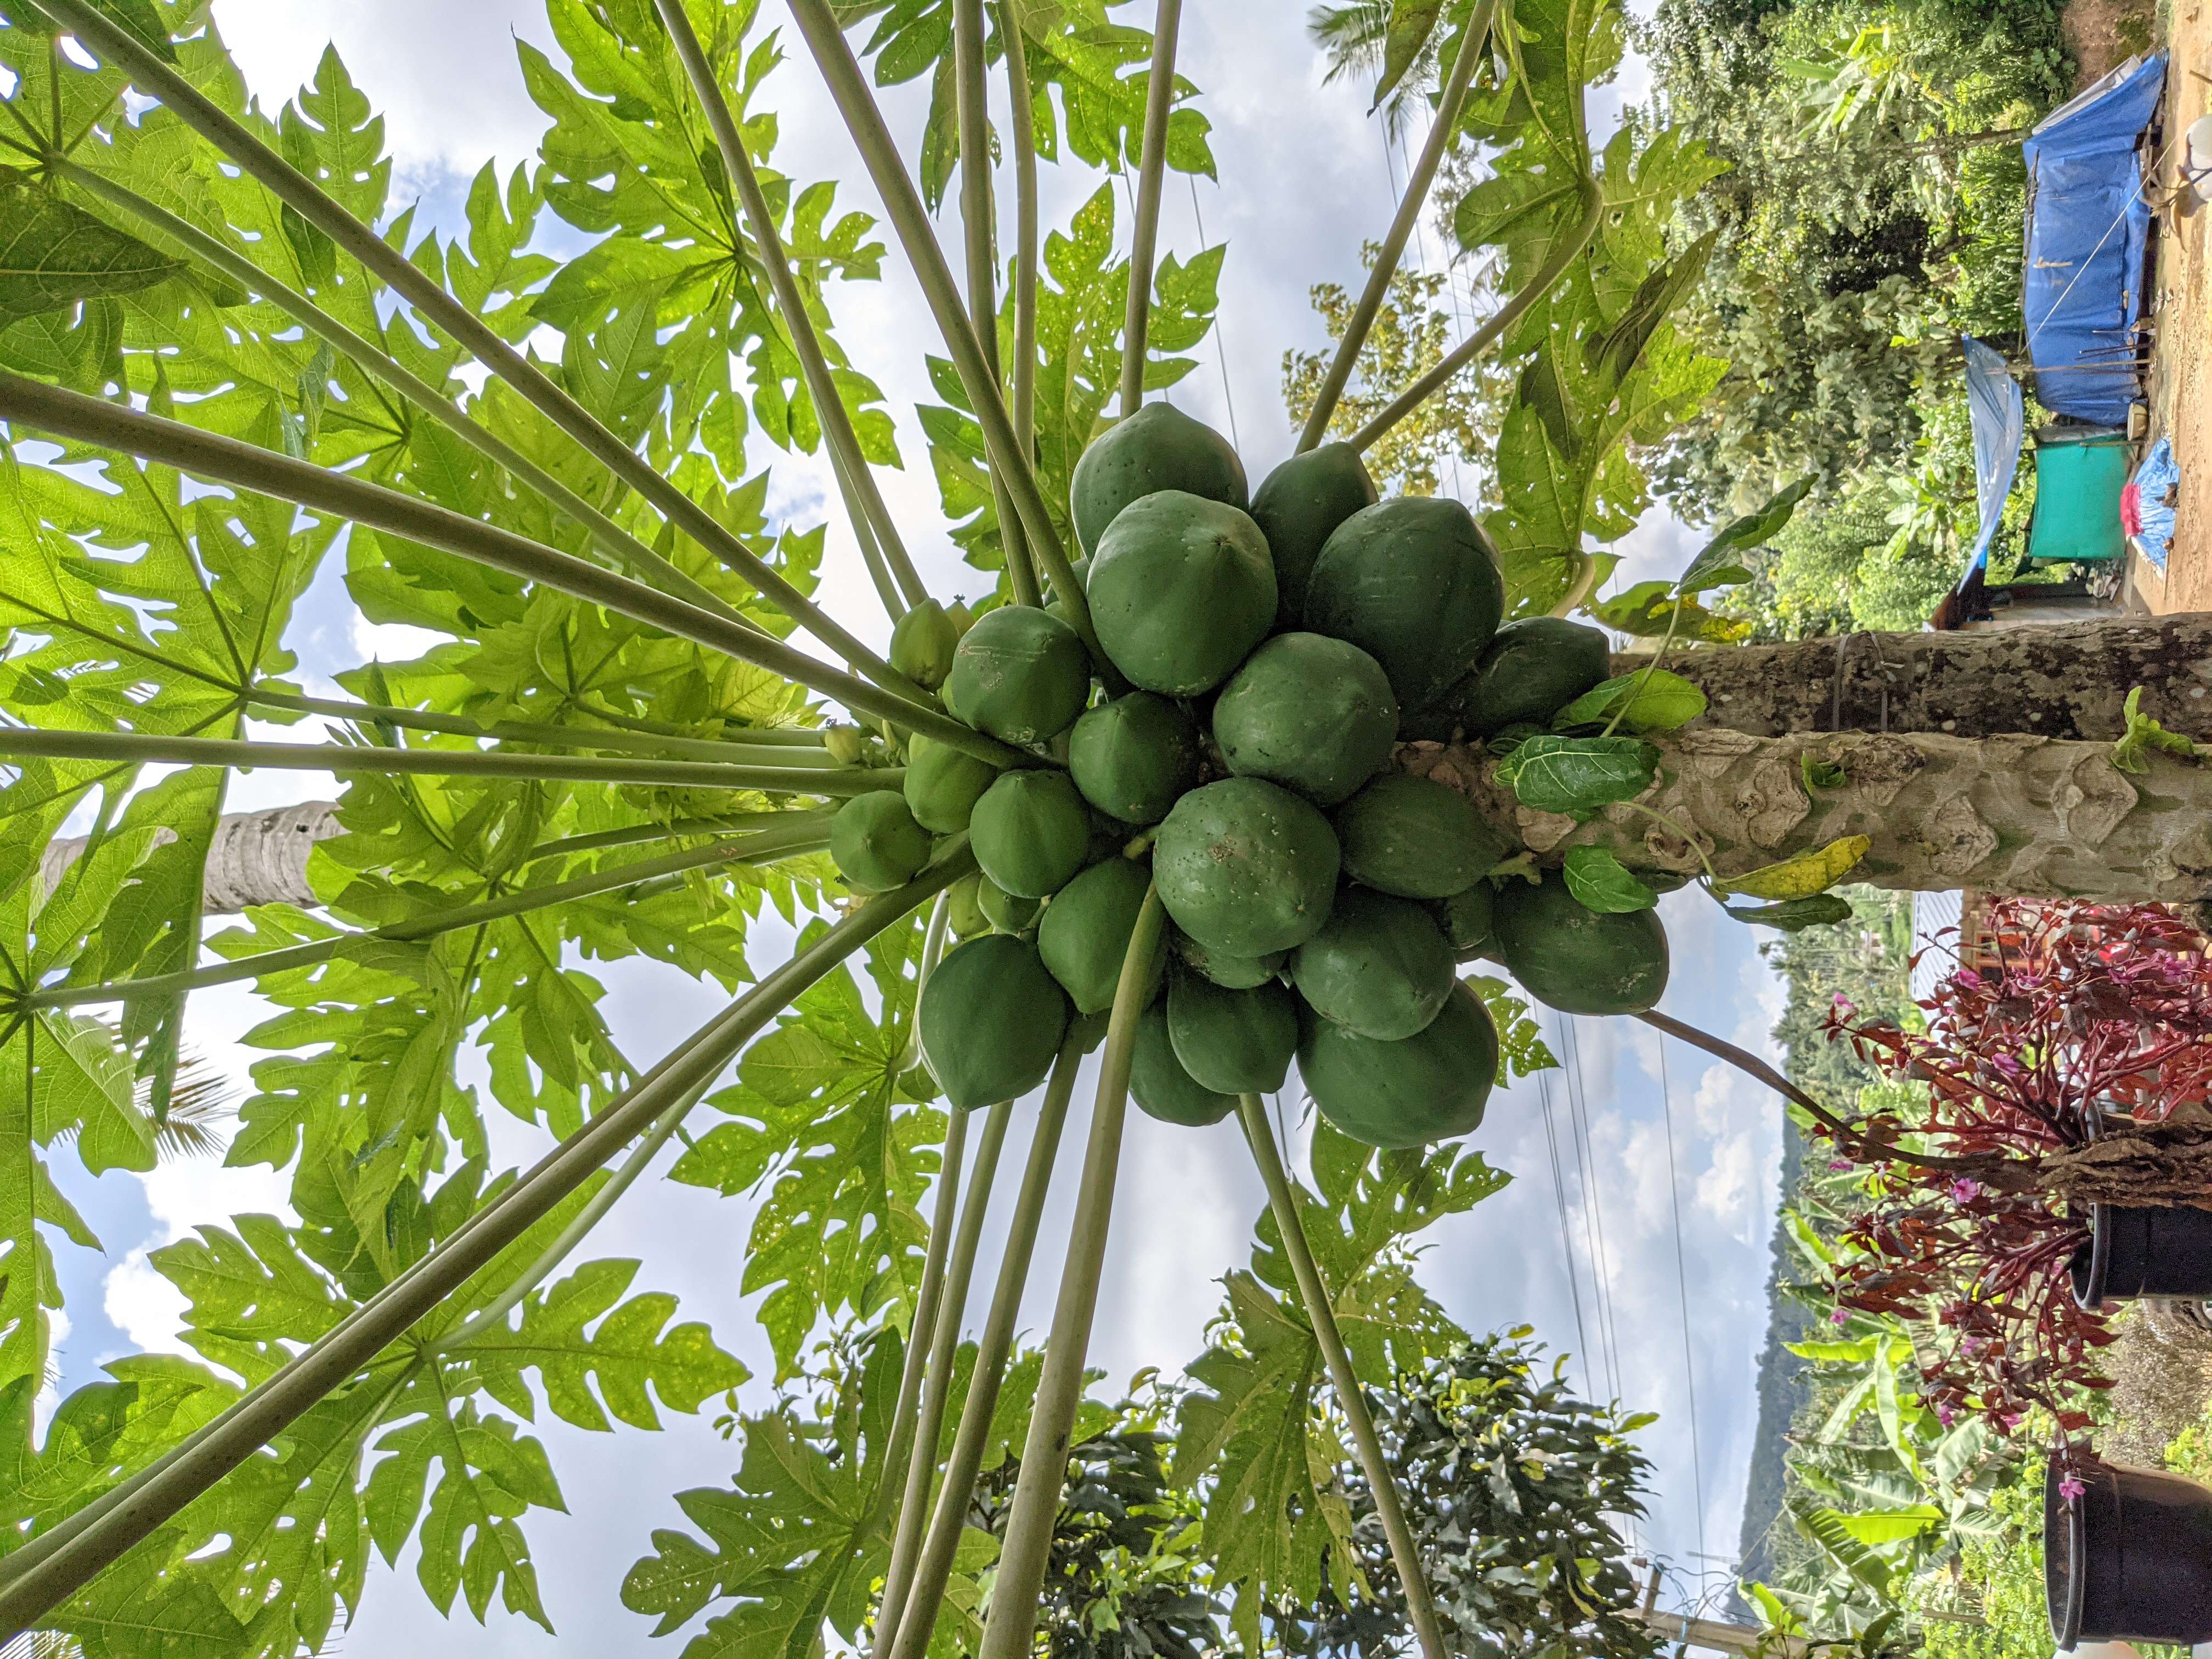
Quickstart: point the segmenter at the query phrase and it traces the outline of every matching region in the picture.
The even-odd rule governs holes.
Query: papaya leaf
[[[167,28],[163,25],[155,0],[88,0],[88,7],[121,26],[154,51],[165,63],[176,64],[179,60]],[[36,35],[53,33],[52,23],[33,6],[10,6],[9,23]]]
[[[672,1169],[675,1179],[734,1194],[766,1188],[749,1240],[744,1289],[768,1292],[759,1312],[784,1377],[794,1374],[804,1342],[823,1313],[871,1311],[886,1298],[912,1303],[927,1230],[918,1207],[935,1169],[946,1122],[933,1083],[907,1068],[921,929],[919,919],[878,937],[869,956],[880,1012],[872,1012],[851,974],[840,969],[800,998],[775,1029],[755,1042],[740,1062],[738,1085],[709,1098],[730,1119],[704,1133]]]
[[[1443,0],[1390,0],[1389,24],[1384,36],[1382,69],[1370,109],[1378,108],[1418,59],[1437,27],[1444,9]]]
[[[693,1659],[748,1653],[762,1659],[804,1659],[821,1642],[824,1623],[848,1642],[855,1638],[870,1603],[870,1587],[887,1562],[889,1538],[879,1499],[883,1483],[894,1476],[888,1457],[903,1349],[895,1331],[877,1334],[863,1364],[841,1379],[826,1435],[813,1436],[788,1407],[741,1419],[742,1462],[729,1487],[698,1488],[678,1493],[675,1501],[703,1535],[659,1528],[651,1535],[654,1553],[635,1563],[623,1582],[622,1601],[634,1612],[658,1617],[655,1635],[672,1633],[720,1600],[737,1604],[712,1618],[684,1651]]]
[[[1500,1046],[1499,1084],[1558,1066],[1559,1062],[1542,1039],[1541,1030],[1525,1000],[1516,994],[1504,980],[1487,975],[1468,975],[1462,981],[1482,1000],[1498,1033]]]
[[[1636,733],[1675,729],[1699,717],[1708,706],[1705,694],[1696,684],[1663,668],[1653,666],[1609,679],[1583,695],[1553,716],[1553,729],[1563,732],[1576,726],[1606,723],[1618,715],[1620,724]]]
[[[1632,799],[1651,786],[1656,776],[1658,752],[1651,744],[1633,738],[1538,736],[1525,740],[1501,762],[1497,775],[1522,805],[1542,811],[1586,816],[1613,802]]]
[[[1723,890],[1755,898],[1776,901],[1811,898],[1833,886],[1860,862],[1872,844],[1870,837],[1856,835],[1841,837],[1778,862],[1727,880]]]
[[[1834,762],[1818,758],[1809,750],[1801,754],[1801,774],[1808,793],[1833,790],[1843,787],[1849,781],[1844,767]]]
[[[1592,847],[1570,848],[1565,856],[1563,875],[1571,894],[1588,908],[1601,914],[1626,913],[1655,908],[1658,895],[1626,868],[1608,849]]]
[[[1784,932],[1795,933],[1813,927],[1835,924],[1848,920],[1853,912],[1848,901],[1834,894],[1820,894],[1761,906],[1722,907],[1731,918],[1746,924],[1773,927]]]
[[[636,1428],[660,1427],[653,1396],[672,1409],[692,1413],[710,1396],[734,1389],[747,1379],[746,1367],[714,1345],[706,1325],[692,1322],[667,1327],[677,1304],[675,1297],[653,1292],[621,1300],[641,1264],[634,1261],[592,1261],[525,1300],[513,1322],[496,1324],[470,1340],[459,1352],[474,1365],[477,1379],[498,1402],[525,1420],[535,1418],[532,1397],[522,1373],[538,1370],[551,1409],[564,1421],[591,1430],[610,1430],[609,1414]]]
[[[2123,736],[2113,744],[2112,763],[2121,771],[2141,774],[2148,770],[2148,755],[2152,750],[2170,754],[2185,760],[2194,760],[2205,752],[2188,737],[2167,731],[2157,720],[2141,712],[2142,686],[2130,689],[2124,707],[2124,729]]]
[[[180,262],[67,202],[27,173],[0,167],[0,326],[90,300],[132,293],[162,281],[180,269]]]
[[[1636,584],[1621,593],[1589,607],[1589,612],[1607,626],[1641,637],[1663,636],[1671,631],[1677,638],[1700,639],[1719,643],[1738,643],[1749,637],[1751,625],[1743,619],[1715,613],[1686,593],[1678,593],[1675,586],[1656,580]]]
[[[1708,542],[1675,584],[1677,592],[1688,595],[1749,579],[1749,573],[1741,568],[1739,556],[1769,543],[1787,524],[1817,479],[1808,477],[1784,489],[1757,511],[1730,521]]]

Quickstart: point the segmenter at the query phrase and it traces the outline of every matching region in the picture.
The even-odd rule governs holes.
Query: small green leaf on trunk
[[[1588,909],[1601,914],[1620,914],[1654,908],[1658,894],[1623,866],[1610,850],[1595,847],[1571,848],[1565,856],[1564,878],[1571,894]]]
[[[1673,730],[1702,715],[1708,702],[1699,687],[1677,674],[1656,666],[1640,670],[1607,680],[1577,698],[1553,717],[1553,728],[1562,731],[1578,726],[1601,724],[1612,719],[1619,708],[1620,724],[1633,732]]]
[[[1609,803],[1632,799],[1650,787],[1656,775],[1658,750],[1638,738],[1538,736],[1524,741],[1501,764],[1498,775],[1522,804],[1540,811],[1580,815],[1593,812]]]

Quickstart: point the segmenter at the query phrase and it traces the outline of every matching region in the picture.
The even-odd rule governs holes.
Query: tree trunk
[[[1614,805],[1588,823],[1522,806],[1496,778],[1496,758],[1462,748],[1418,744],[1403,750],[1409,769],[1432,774],[1468,794],[1486,816],[1533,850],[1554,859],[1572,845],[1605,846],[1632,866],[1693,874],[1703,867],[1696,849],[1648,814],[1660,812],[1695,833],[1723,881],[1848,836],[1866,835],[1872,844],[1850,878],[1896,890],[1947,890],[1966,885],[2008,895],[2129,902],[2190,902],[2212,897],[2212,769],[2155,753],[2140,775],[2118,770],[2109,744],[2008,735],[1972,740],[1941,734],[1816,733],[1768,738],[1705,728],[1660,738],[1661,780],[1633,805]],[[1844,781],[1834,789],[1808,790],[1803,773],[1807,759],[1841,767]]]
[[[1708,648],[1669,654],[1666,665],[1704,689],[1711,708],[1689,731],[1723,727],[1761,737],[1844,730],[1940,733],[1964,739],[2015,732],[2051,738],[2111,741],[2122,734],[2122,707],[2130,689],[2142,687],[2142,709],[2172,731],[2212,736],[2212,614],[2160,617],[2121,617],[1971,632],[1850,635],[1776,645]],[[1617,657],[1617,673],[1646,665],[1649,654]]]
[[[2037,1186],[2080,1216],[2092,1202],[2129,1206],[2193,1206],[2212,1209],[2212,1115],[2195,1103],[2183,1103],[2163,1120],[2144,1122],[2110,1120],[2098,1139],[2087,1146],[2042,1158],[2034,1167]]]
[[[335,803],[314,801],[261,811],[225,815],[221,818],[207,858],[203,884],[203,909],[205,914],[235,914],[254,905],[282,902],[310,907],[318,902],[306,878],[307,859],[315,842],[340,834]],[[41,859],[41,878],[50,893],[63,873],[82,856],[88,842],[82,836],[50,842]],[[159,839],[173,840],[173,832],[164,830]]]

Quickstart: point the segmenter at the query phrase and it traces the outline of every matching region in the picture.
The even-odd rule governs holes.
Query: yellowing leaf
[[[1851,835],[1726,882],[1726,890],[1768,900],[1777,901],[1811,897],[1836,884],[1860,861],[1872,843],[1869,836]]]

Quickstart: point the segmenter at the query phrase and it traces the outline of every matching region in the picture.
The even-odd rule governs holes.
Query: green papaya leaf
[[[1849,902],[1833,894],[1823,894],[1761,906],[1722,907],[1730,917],[1747,924],[1767,926],[1794,933],[1815,926],[1830,925],[1847,920],[1853,914]]]
[[[1839,789],[1848,781],[1847,773],[1840,763],[1816,757],[1809,750],[1801,755],[1801,773],[1808,793]]]
[[[1565,732],[1575,726],[1605,723],[1618,715],[1620,725],[1635,732],[1674,730],[1699,717],[1707,707],[1707,698],[1696,684],[1656,665],[1609,679],[1575,700],[1553,717],[1553,729]]]
[[[1796,509],[1818,480],[1808,477],[1785,488],[1756,512],[1737,518],[1722,528],[1693,560],[1675,585],[1677,592],[1686,596],[1748,579],[1750,573],[1741,565],[1736,556],[1766,544],[1789,523]]]
[[[46,313],[59,311],[86,300],[135,293],[164,280],[181,269],[181,263],[66,201],[30,175],[12,168],[0,168],[0,327]]]
[[[179,60],[167,28],[163,25],[155,0],[87,0],[88,8],[109,18],[143,42],[166,63],[175,64]],[[53,33],[52,24],[35,6],[15,5],[9,7],[9,21],[39,35]]]
[[[1500,763],[1498,775],[1522,804],[1540,811],[1581,815],[1594,811],[1610,803],[1632,799],[1650,787],[1656,775],[1658,750],[1640,738],[1541,736],[1527,739]]]
[[[1602,914],[1616,914],[1652,908],[1659,896],[1620,863],[1613,853],[1602,848],[1578,847],[1569,849],[1565,857],[1564,877],[1570,892],[1589,909]]]
[[[1715,613],[1670,583],[1652,580],[1636,584],[1621,593],[1589,607],[1589,612],[1608,627],[1641,637],[1667,636],[1670,632],[1678,639],[1698,639],[1720,643],[1739,643],[1749,637],[1753,626],[1748,620]]]
[[[2124,707],[2125,726],[2123,736],[2113,745],[2112,763],[2121,771],[2140,774],[2148,770],[2148,753],[2154,750],[2187,760],[2197,759],[2203,751],[2188,737],[2167,731],[2157,720],[2141,712],[2140,706],[2143,688],[2137,686],[2130,690]]]

